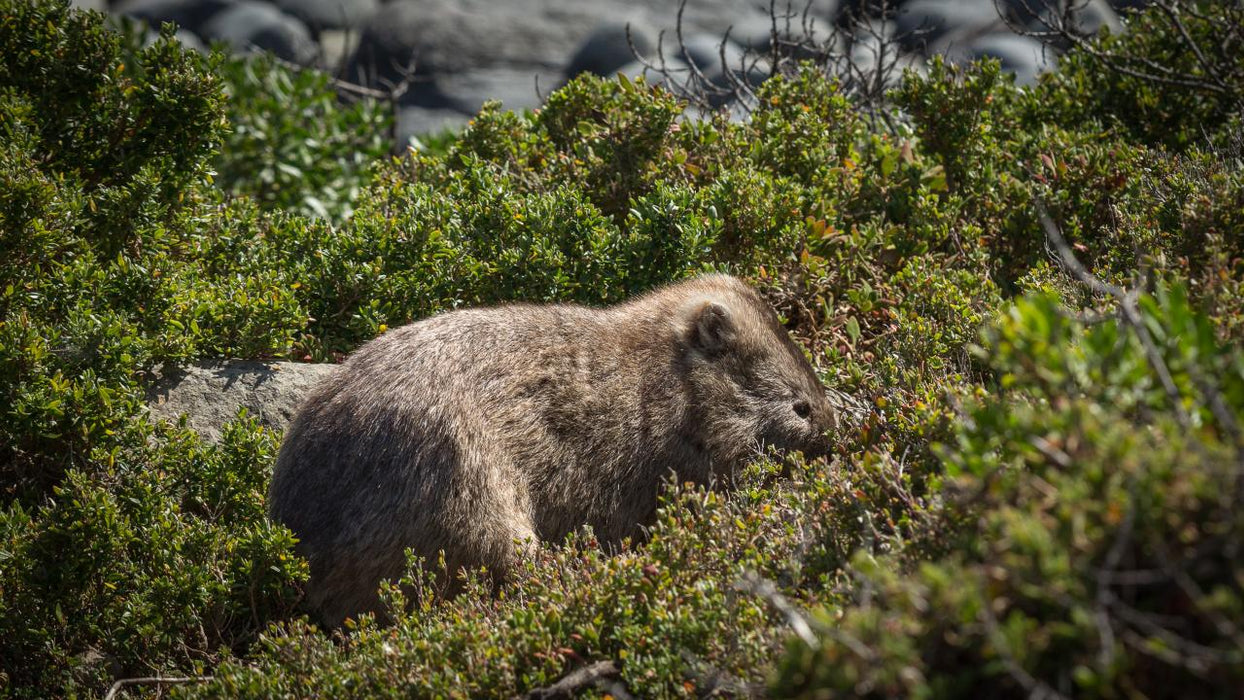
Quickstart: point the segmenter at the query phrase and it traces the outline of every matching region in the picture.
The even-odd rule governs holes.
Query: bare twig
[[[121,691],[128,687],[138,685],[169,685],[202,682],[207,682],[213,680],[213,676],[184,677],[166,677],[156,676],[154,677],[144,677],[121,679],[115,682],[110,688],[104,700],[114,700]]]
[[[853,38],[849,26],[832,27],[826,37],[819,36],[811,0],[804,3],[802,11],[795,10],[789,0],[781,8],[776,0],[769,1],[769,44],[767,53],[744,48],[735,66],[727,52],[732,28],[728,29],[718,45],[717,58],[721,72],[720,78],[706,67],[686,45],[683,20],[686,0],[680,0],[674,31],[676,55],[685,59],[686,68],[668,63],[662,43],[664,32],[658,34],[657,56],[651,59],[638,51],[627,28],[628,43],[635,58],[646,70],[662,77],[665,87],[706,115],[731,103],[747,114],[755,108],[758,82],[774,76],[794,74],[797,60],[808,60],[826,75],[840,79],[843,90],[875,124],[879,122],[893,134],[899,128],[887,108],[886,92],[899,73],[901,54],[898,46],[907,35],[890,38],[876,23],[858,22],[859,37]],[[851,50],[858,44],[860,48],[857,62],[852,61]],[[885,0],[887,11],[891,3]]]
[[[1244,13],[1240,13],[1240,6],[1230,7],[1229,3],[1219,4],[1223,16],[1211,18],[1198,12],[1194,3],[1183,0],[1154,0],[1150,4],[1162,13],[1168,25],[1178,35],[1184,51],[1194,58],[1203,75],[1197,75],[1184,68],[1145,56],[1101,49],[1092,39],[1081,34],[1076,27],[1075,14],[1085,4],[1058,0],[1011,0],[1011,6],[1022,8],[1021,16],[1040,25],[1041,29],[1033,29],[1002,14],[1009,27],[1018,34],[1038,39],[1047,45],[1055,43],[1074,47],[1111,70],[1123,75],[1150,83],[1184,88],[1215,94],[1233,100],[1238,108],[1244,108],[1244,74],[1234,69],[1229,62],[1214,62],[1205,52],[1206,46],[1194,39],[1182,17],[1186,15],[1203,22],[1213,22],[1222,29],[1216,33],[1217,45],[1212,47],[1223,56],[1231,56],[1240,50],[1240,44],[1244,42]]]
[[[813,649],[820,649],[820,643],[805,616],[779,592],[774,583],[752,572],[748,572],[735,584],[736,588],[762,598],[784,616],[788,624],[798,637],[808,646]],[[859,654],[866,658],[870,657],[869,651],[860,644]]]
[[[600,687],[608,681],[617,677],[621,671],[611,659],[593,663],[571,672],[550,686],[533,689],[521,697],[527,700],[560,700],[572,698],[579,690],[591,686]],[[629,697],[623,688],[620,694],[613,684],[609,684],[608,691],[620,699]]]
[[[1029,673],[1016,660],[1007,641],[999,628],[998,622],[992,610],[992,600],[986,599],[980,607],[982,620],[991,643],[994,647],[1011,677],[1026,691],[1030,700],[1068,700],[1064,695]]]
[[[1160,351],[1154,342],[1137,306],[1138,290],[1128,291],[1099,279],[1089,271],[1080,262],[1043,206],[1038,205],[1038,214],[1048,241],[1057,251],[1066,269],[1079,281],[1095,291],[1114,298],[1118,304],[1122,318],[1127,326],[1134,332],[1141,345],[1147,360],[1157,375],[1181,427],[1188,428],[1192,423],[1183,403],[1183,398]]]
[[[765,600],[785,618],[788,625],[800,640],[811,649],[817,650],[821,649],[821,644],[806,616],[781,593],[773,582],[752,572],[747,572],[735,584],[736,589],[753,594]],[[852,652],[865,661],[873,661],[876,657],[875,653],[860,641],[841,629],[825,627],[819,630],[824,634],[846,645]]]

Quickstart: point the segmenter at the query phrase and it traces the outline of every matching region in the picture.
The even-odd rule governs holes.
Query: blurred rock
[[[357,32],[347,29],[329,29],[319,32],[318,39],[320,47],[321,64],[329,73],[338,74],[348,60],[358,40]]]
[[[317,33],[326,29],[343,29],[361,27],[380,7],[380,0],[276,0],[277,6],[283,11],[302,20],[308,27]]]
[[[181,45],[187,49],[193,50],[206,55],[210,50],[205,43],[195,34],[185,29],[179,29],[175,32],[174,36]]]
[[[538,76],[541,93],[546,94],[555,88],[558,75],[533,69],[515,69],[500,67],[477,70],[438,77],[436,82],[440,92],[455,109],[470,114],[476,113],[486,100],[500,100],[506,109],[517,111],[538,107],[542,101],[536,90]]]
[[[411,143],[411,139],[430,134],[438,134],[447,130],[457,131],[466,126],[472,117],[454,109],[439,109],[414,106],[401,108],[396,117],[397,150],[401,151]]]
[[[1107,0],[1000,0],[1000,4],[1006,6],[1010,14],[1016,22],[1027,27],[1031,31],[1049,31],[1051,26],[1058,26],[1063,20],[1062,16],[1065,11],[1070,10],[1070,16],[1066,29],[1085,36],[1095,33],[1104,27],[1108,27],[1113,34],[1122,31],[1122,24],[1118,15]]]
[[[210,41],[224,41],[239,52],[257,49],[269,51],[280,58],[302,65],[311,65],[319,55],[319,48],[305,24],[296,18],[282,12],[273,5],[255,0],[242,0],[213,16],[204,26],[201,35]]]
[[[597,26],[580,45],[570,60],[565,71],[565,77],[569,79],[583,72],[589,72],[601,76],[611,77],[622,67],[637,59],[631,47],[642,56],[651,58],[656,48],[655,33],[647,24],[609,21]],[[628,24],[631,35],[628,40]]]
[[[123,0],[112,9],[115,13],[144,21],[156,29],[164,22],[172,22],[183,28],[199,33],[204,23],[223,10],[233,4],[233,0]]]
[[[987,29],[1006,29],[992,0],[915,0],[904,4],[895,21],[896,38],[905,51],[919,51],[927,54],[929,46],[935,46],[949,34],[977,33]]]
[[[995,33],[979,37],[961,49],[954,50],[947,56],[961,63],[965,63],[987,57],[999,58],[1003,69],[1015,73],[1017,85],[1034,85],[1039,75],[1053,67],[1052,50],[1034,38],[1007,33]]]
[[[78,9],[87,10],[94,10],[104,12],[108,10],[108,4],[106,0],[70,0],[70,5]]]

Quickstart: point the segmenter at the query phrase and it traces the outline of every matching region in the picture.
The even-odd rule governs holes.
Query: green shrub
[[[1219,119],[1236,97],[1192,96],[1134,82],[1073,50],[1064,73],[1020,90],[992,63],[909,76],[894,94],[896,130],[881,133],[811,64],[764,84],[750,122],[682,120],[683,104],[641,81],[577,78],[524,116],[488,105],[463,133],[430,150],[386,161],[379,145],[388,125],[376,104],[339,105],[326,78],[256,58],[199,58],[165,38],[149,48],[53,1],[0,3],[0,525],[0,692],[25,697],[101,694],[115,678],[164,674],[216,677],[172,691],[184,695],[371,695],[512,696],[550,683],[591,661],[612,660],[627,691],[640,697],[721,694],[1004,695],[1050,688],[1066,695],[1172,694],[1234,688],[1241,674],[1236,510],[1241,390],[1241,159],[1223,128],[1203,150],[1189,134],[1196,119]],[[307,625],[295,606],[307,565],[293,554],[291,533],[264,520],[264,492],[278,438],[241,419],[212,447],[182,428],[152,425],[142,406],[150,381],[167,368],[208,358],[333,360],[391,327],[452,308],[517,300],[610,303],[708,268],[744,274],[768,297],[830,385],[854,395],[864,408],[842,424],[831,460],[761,459],[729,495],[672,485],[648,539],[617,555],[601,551],[588,532],[542,549],[517,580],[495,592],[479,585],[449,602],[415,594],[450,575],[427,563],[387,592],[398,622],[389,628],[364,618],[334,638]],[[1068,275],[1047,245],[1037,207],[1043,205],[1085,267],[1106,282],[1153,291],[1138,302],[1174,391],[1108,303]],[[1161,56],[1172,39],[1155,24],[1152,36],[1104,37],[1099,45]],[[789,630],[800,609],[813,609],[810,643]]]
[[[348,219],[374,165],[387,153],[392,135],[392,118],[388,106],[366,98],[349,105],[341,105],[328,75],[314,71],[293,69],[280,65],[272,58],[262,54],[225,59],[216,71],[225,86],[230,128],[214,164],[217,186],[227,194],[249,196],[265,210],[304,214],[332,221]]]
[[[1203,0],[1176,0],[1169,13],[1157,8],[1130,16],[1126,33],[1106,34],[1079,51],[1073,51],[1060,59],[1058,72],[1051,75],[1039,92],[1048,117],[1066,125],[1091,120],[1119,127],[1130,139],[1180,150],[1208,141],[1223,144],[1239,133],[1244,107],[1244,58],[1236,48],[1244,37],[1244,11],[1236,4]]]
[[[855,599],[820,618],[824,627],[815,645],[792,641],[770,690],[781,696],[821,696],[828,692],[876,697],[896,696],[972,697],[1053,691],[1066,696],[1111,696],[1130,689],[1226,698],[1244,677],[1244,652],[1236,625],[1244,605],[1236,590],[1242,571],[1233,551],[1244,534],[1244,521],[1237,506],[1241,494],[1239,422],[1244,416],[1244,355],[1217,342],[1208,319],[1191,309],[1181,287],[1160,287],[1156,296],[1141,298],[1142,319],[1162,363],[1150,359],[1137,334],[1115,320],[1084,328],[1047,296],[1019,302],[989,334],[987,356],[999,374],[1002,392],[968,407],[943,451],[946,473],[955,480],[947,507],[969,514],[955,517],[960,543],[946,555],[910,568],[894,557],[859,553],[852,565],[859,578]],[[1175,394],[1163,390],[1158,367],[1171,373]]]

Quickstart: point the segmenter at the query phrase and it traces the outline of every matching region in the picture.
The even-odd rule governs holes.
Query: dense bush
[[[387,106],[365,98],[348,105],[341,105],[328,75],[314,71],[290,69],[277,64],[273,58],[261,55],[224,59],[215,70],[224,82],[229,128],[214,164],[217,186],[226,193],[250,197],[266,210],[291,212],[336,221],[346,220],[374,165],[389,151],[392,117]]]
[[[1229,694],[1244,674],[1239,566],[1244,307],[1244,165],[1225,125],[1202,145],[1191,133],[1195,119],[1223,119],[1240,95],[1211,99],[1137,82],[1083,49],[1068,56],[1063,73],[1022,91],[989,62],[966,70],[937,63],[893,92],[895,130],[878,132],[814,65],[764,84],[750,122],[684,120],[677,100],[641,82],[576,79],[526,116],[487,106],[465,131],[438,151],[381,157],[386,122],[375,104],[338,105],[327,79],[262,60],[187,55],[168,36],[148,47],[58,3],[0,0],[0,376],[0,689],[17,697],[102,694],[113,679],[160,674],[215,677],[175,691],[210,696],[328,695],[509,696],[549,684],[592,661],[614,661],[620,686],[636,696],[789,695]],[[241,416],[213,446],[181,427],[152,425],[142,406],[150,381],[170,367],[210,357],[334,359],[388,328],[447,309],[514,299],[608,303],[707,268],[745,274],[768,296],[830,384],[868,404],[867,416],[844,422],[832,460],[763,459],[729,495],[672,484],[648,539],[615,556],[601,551],[588,531],[541,550],[515,582],[494,593],[481,584],[449,602],[421,594],[451,575],[425,561],[388,592],[395,625],[360,620],[333,638],[308,625],[296,609],[306,564],[293,554],[291,533],[263,519],[263,496],[278,439]],[[1180,40],[1153,19],[1146,33],[1101,39],[1098,45],[1158,56]],[[1061,252],[1047,246],[1041,209],[1068,241]],[[1096,289],[1066,271],[1072,254],[1100,281]],[[1099,293],[1109,284],[1136,290],[1116,297]]]

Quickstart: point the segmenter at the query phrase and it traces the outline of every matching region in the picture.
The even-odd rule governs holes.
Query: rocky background
[[[960,63],[992,55],[1023,84],[1056,65],[1057,46],[1029,34],[1047,31],[1061,0],[814,0],[768,3],[761,0],[688,0],[682,10],[679,42],[679,3],[673,0],[389,0],[73,0],[76,4],[151,23],[176,22],[183,42],[198,49],[219,41],[239,51],[264,49],[291,63],[322,68],[348,82],[391,95],[397,110],[399,143],[414,135],[461,127],[490,98],[516,110],[539,106],[542,95],[583,70],[607,76],[619,72],[678,83],[690,77],[689,62],[711,83],[730,88],[721,56],[735,77],[758,79],[767,75],[773,37],[788,51],[799,42],[842,58],[842,70],[866,73],[884,65],[893,80],[907,67],[919,69],[934,53]],[[1121,14],[1142,0],[1069,0],[1062,0],[1067,26],[1084,35],[1101,29],[1122,30]],[[712,104],[730,107],[730,94]],[[655,75],[652,65],[664,65],[668,73]]]

